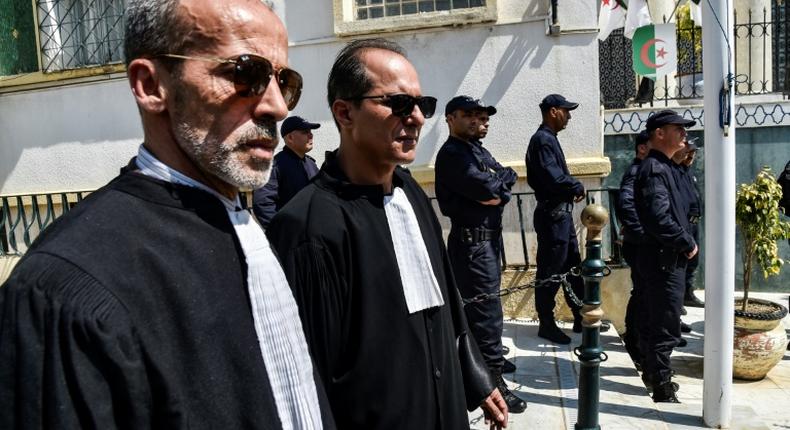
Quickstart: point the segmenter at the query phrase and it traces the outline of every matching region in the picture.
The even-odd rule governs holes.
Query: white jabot
[[[429,255],[414,211],[407,197],[401,188],[395,187],[392,194],[384,197],[384,206],[398,265],[405,298],[408,310],[410,314],[433,307],[438,307],[444,305],[444,300],[432,267]]]
[[[248,267],[248,287],[256,333],[280,420],[284,430],[311,429],[322,429],[322,422],[313,373],[313,369],[296,304],[282,269],[271,249],[263,230],[249,211],[241,209],[238,197],[234,201],[169,167],[157,159],[141,145],[138,152],[137,163],[141,173],[161,180],[202,189],[217,197],[224,205],[242,248]]]

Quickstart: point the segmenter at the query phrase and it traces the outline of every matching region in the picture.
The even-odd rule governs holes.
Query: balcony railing
[[[624,37],[622,29],[616,30],[604,41],[599,43],[600,83],[601,101],[606,109],[617,109],[645,104],[666,106],[679,100],[696,99],[702,97],[702,58],[703,52],[701,27],[695,27],[691,20],[688,25],[677,25],[678,70],[676,75],[666,76],[654,82],[636,75],[632,68],[632,41]],[[735,55],[736,71],[736,95],[747,95],[781,93],[786,97],[790,97],[790,28],[790,2],[774,0],[771,9],[763,9],[761,13],[736,14],[733,28],[735,39],[732,47]]]

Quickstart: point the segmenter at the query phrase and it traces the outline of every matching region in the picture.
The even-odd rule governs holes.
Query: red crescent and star
[[[665,42],[661,39],[654,38],[647,41],[642,47],[640,53],[640,59],[643,64],[650,68],[659,68],[667,63],[662,63],[660,64],[650,61],[648,53],[650,48],[657,43],[663,43]],[[663,59],[667,54],[667,52],[662,45],[656,52],[656,56]]]

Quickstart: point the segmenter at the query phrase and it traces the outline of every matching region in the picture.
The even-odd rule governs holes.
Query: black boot
[[[558,344],[570,344],[571,338],[566,335],[562,330],[557,327],[556,323],[552,320],[545,322],[541,320],[539,325],[538,336],[542,338],[546,339]]]
[[[691,326],[682,321],[681,321],[680,325],[680,329],[682,333],[690,333],[692,330]]]
[[[501,369],[496,369],[491,371],[493,377],[497,388],[507,404],[509,412],[515,414],[521,413],[525,411],[527,407],[527,403],[522,399],[518,397],[510,391],[502,376]]]
[[[704,308],[704,302],[702,301],[694,294],[693,289],[687,289],[686,292],[683,305],[687,307],[693,307]]]
[[[517,369],[516,365],[512,362],[509,360],[505,359],[502,368],[502,373],[505,374],[514,373]]]
[[[653,393],[652,398],[654,402],[680,403],[675,393],[677,390],[677,384],[670,381],[664,381],[659,384],[653,385]]]

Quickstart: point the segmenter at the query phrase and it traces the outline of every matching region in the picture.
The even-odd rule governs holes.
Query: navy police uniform
[[[437,154],[435,169],[436,173],[436,194],[441,212],[451,219],[451,228],[448,240],[448,251],[460,293],[465,298],[471,298],[482,293],[498,293],[501,282],[501,270],[500,266],[502,215],[504,205],[511,199],[511,188],[518,179],[514,169],[502,167],[479,141],[467,142],[450,136]],[[498,298],[477,303],[470,303],[465,308],[469,324],[486,362],[490,368],[501,368],[504,362],[501,341],[503,326],[502,302]],[[478,202],[496,199],[501,199],[500,205],[484,205]]]
[[[571,176],[556,134],[547,125],[541,125],[530,140],[526,155],[527,177],[528,183],[535,192],[537,203],[533,221],[538,243],[537,254],[537,279],[545,279],[555,274],[566,273],[581,262],[577,238],[572,216],[574,196],[584,195],[585,191],[581,182]],[[560,284],[549,287],[537,288],[535,294],[535,306],[542,325],[554,320],[555,297]],[[583,297],[583,283],[580,277],[569,277],[573,291],[579,297]],[[575,320],[580,320],[579,309],[566,294],[565,299],[574,314]]]
[[[699,242],[699,223],[701,219],[701,200],[697,186],[697,181],[691,168],[677,163],[674,167],[675,178],[678,185],[681,196],[687,204],[688,208],[688,215],[690,232],[697,243]],[[685,286],[684,294],[686,300],[689,300],[693,294],[694,285],[693,285],[695,273],[699,265],[699,253],[689,260],[688,259],[684,284]],[[692,142],[688,144],[696,150],[696,145]]]
[[[683,301],[687,260],[686,255],[695,248],[696,242],[692,236],[688,216],[688,203],[683,197],[673,174],[674,162],[661,152],[653,148],[638,169],[635,185],[635,201],[639,219],[645,233],[638,254],[637,267],[644,280],[644,310],[646,314],[645,331],[640,338],[640,348],[644,356],[642,364],[647,381],[655,387],[668,387],[671,377],[670,354],[681,338],[680,325],[680,314]],[[671,111],[662,111],[649,118],[647,127],[649,131],[671,123],[687,127],[696,123],[685,119]],[[662,396],[674,398],[674,393],[662,393]],[[655,391],[653,399],[658,399]]]
[[[630,268],[632,284],[631,294],[626,308],[624,345],[633,362],[641,364],[641,354],[639,348],[639,334],[645,330],[641,325],[643,318],[642,306],[644,282],[637,266],[639,246],[644,236],[644,230],[640,223],[634,199],[634,184],[642,159],[635,157],[621,179],[619,194],[616,207],[616,214],[621,226],[622,244],[622,254]],[[636,138],[635,148],[638,152],[638,146],[647,144],[648,136],[647,131],[642,131]]]
[[[253,210],[261,225],[266,228],[274,215],[302,189],[303,189],[318,172],[318,168],[314,159],[308,155],[301,157],[286,145],[274,158],[270,177],[267,183],[253,193]],[[283,137],[295,130],[317,129],[321,124],[308,122],[297,116],[291,116],[284,121],[281,128],[281,133]]]
[[[517,179],[514,169],[503,167],[478,140],[465,141],[452,135],[452,126],[451,134],[438,152],[435,165],[436,179],[436,194],[441,212],[451,219],[451,229],[448,238],[448,252],[460,293],[465,300],[481,294],[499,293],[501,284],[501,269],[500,265],[502,216],[504,206],[511,199],[511,189]],[[504,362],[502,351],[503,312],[500,298],[465,305],[465,310],[469,324],[481,352],[489,368],[501,372]],[[444,115],[449,115],[460,109],[466,111],[485,111],[490,115],[496,114],[496,109],[468,96],[457,96],[447,103]],[[499,205],[485,205],[479,202],[494,200],[500,199]]]

